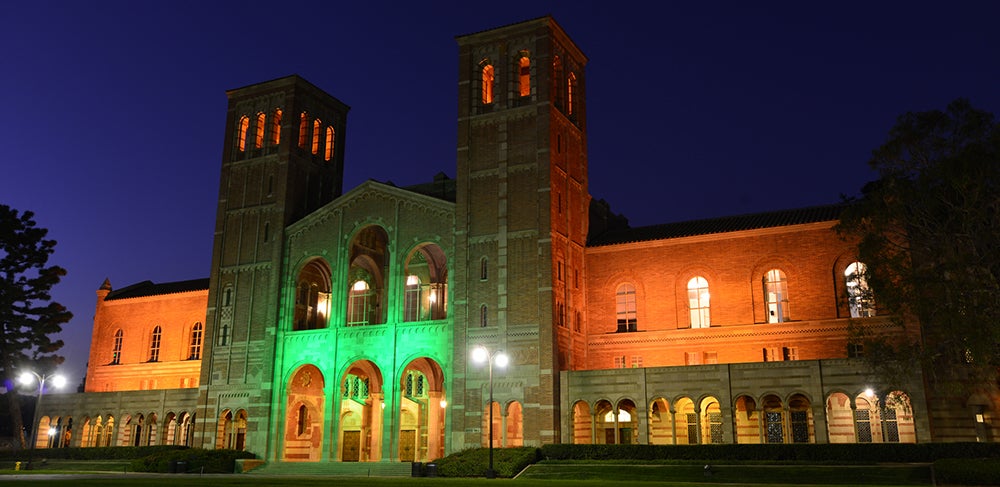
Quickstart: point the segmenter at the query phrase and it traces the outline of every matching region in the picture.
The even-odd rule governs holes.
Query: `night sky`
[[[51,262],[69,270],[53,297],[76,315],[64,328],[66,362],[60,369],[75,387],[85,373],[97,289],[106,277],[116,289],[144,280],[163,282],[208,277],[228,90],[297,73],[351,106],[347,127],[345,191],[369,178],[404,185],[428,181],[439,171],[456,176],[457,46],[453,37],[551,14],[590,59],[586,72],[590,190],[636,226],[833,203],[876,177],[866,163],[901,113],[943,108],[956,97],[968,97],[974,106],[1000,115],[1000,2],[592,2],[312,2],[98,1],[6,2],[0,8],[0,84],[1,204],[30,211],[58,244]]]

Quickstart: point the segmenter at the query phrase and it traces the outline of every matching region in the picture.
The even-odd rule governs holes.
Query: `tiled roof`
[[[158,284],[151,281],[144,281],[110,292],[104,300],[109,300],[151,296],[203,290],[207,290],[209,286],[209,278],[162,283]]]
[[[845,204],[835,204],[795,209],[722,217],[700,220],[656,225],[612,231],[597,236],[588,241],[588,246],[601,246],[635,242],[686,237],[784,226],[838,220]]]

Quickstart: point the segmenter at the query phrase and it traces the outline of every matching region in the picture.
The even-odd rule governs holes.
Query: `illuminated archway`
[[[572,444],[592,444],[592,435],[593,419],[590,412],[590,407],[586,402],[581,400],[576,402],[573,407],[573,417],[572,440]]]
[[[699,433],[698,424],[698,416],[695,411],[694,402],[689,397],[681,397],[675,401],[674,408],[674,430],[676,433],[676,444],[699,444],[698,437]]]
[[[325,404],[325,381],[321,371],[313,365],[305,365],[300,367],[292,374],[286,387],[285,416],[285,427],[282,458],[287,461],[316,461],[320,460],[322,450],[323,428]]]
[[[340,406],[338,414],[338,448],[337,457],[346,462],[358,462],[379,461],[382,457],[383,408],[385,407],[383,391],[383,376],[375,364],[366,360],[361,360],[351,364],[340,379]]]
[[[649,444],[669,445],[674,443],[673,424],[673,418],[670,410],[669,403],[664,397],[660,397],[653,400],[650,404],[648,413],[649,431]]]
[[[700,412],[701,434],[701,444],[720,444],[724,443],[724,426],[723,417],[719,401],[715,397],[709,396],[701,400]]]
[[[410,362],[404,369],[400,379],[401,400],[398,436],[399,440],[399,461],[431,461],[444,456],[445,425],[447,407],[444,388],[444,374],[441,366],[434,360],[427,358],[419,358]]]

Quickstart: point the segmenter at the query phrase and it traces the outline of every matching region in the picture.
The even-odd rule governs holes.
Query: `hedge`
[[[168,445],[158,445],[160,446],[124,447],[79,447],[65,448],[29,449],[5,451],[0,451],[0,460],[22,461],[32,458],[84,460],[130,460],[144,457],[164,451],[181,450],[189,447]]]
[[[235,459],[257,458],[254,454],[245,451],[216,449],[210,450],[195,448],[160,451],[148,456],[133,460],[131,464],[131,470],[138,472],[178,473],[196,472],[201,473],[235,473]]]
[[[782,462],[835,463],[931,462],[942,459],[957,458],[1000,458],[1000,443],[923,443],[919,444],[874,443],[870,444],[752,444],[690,445],[596,445],[552,444],[541,447],[541,458],[548,460],[635,460],[650,461],[661,460]]]
[[[444,477],[483,477],[489,464],[489,448],[474,448],[458,452],[433,462],[437,465],[437,475]],[[503,478],[511,478],[529,465],[539,460],[539,449],[532,447],[521,447],[517,448],[494,448],[494,470],[497,476]]]

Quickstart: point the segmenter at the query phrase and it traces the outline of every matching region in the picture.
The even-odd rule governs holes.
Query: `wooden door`
[[[343,442],[342,461],[347,462],[356,462],[360,461],[360,455],[361,431],[344,431],[343,436]]]
[[[400,447],[399,460],[403,462],[411,462],[415,460],[415,442],[416,430],[401,430],[399,441]]]

